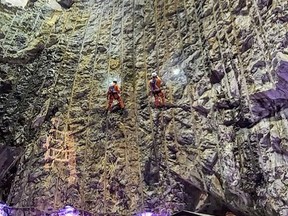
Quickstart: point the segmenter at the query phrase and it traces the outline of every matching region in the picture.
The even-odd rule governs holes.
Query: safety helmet
[[[152,77],[157,77],[157,73],[155,72],[153,72],[152,75]]]

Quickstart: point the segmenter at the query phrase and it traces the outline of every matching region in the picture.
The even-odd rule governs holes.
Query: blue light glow
[[[150,212],[144,212],[146,213],[142,213],[138,216],[154,216],[154,214]]]
[[[9,208],[6,204],[0,203],[0,216],[8,216],[8,210]]]
[[[79,216],[80,214],[80,212],[72,207],[70,206],[65,206],[63,209],[59,210],[58,215],[61,216]]]

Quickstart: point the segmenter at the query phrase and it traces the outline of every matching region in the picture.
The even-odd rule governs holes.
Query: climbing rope
[[[59,190],[59,182],[63,179],[64,172],[63,168],[65,167],[57,165],[59,166],[55,167],[57,169],[56,176],[57,174],[56,183],[56,189],[54,193],[54,208],[57,208],[61,206],[60,204],[58,206],[58,194],[62,194],[61,193]],[[68,122],[70,110],[71,108],[72,97],[71,95],[69,102],[66,119],[65,117],[64,122],[65,122],[64,133],[64,137],[63,148],[65,149],[69,149],[67,140],[69,139],[68,136]],[[58,82],[59,76],[59,74],[62,72],[59,70],[60,71],[58,75],[57,73],[56,79],[53,86],[54,88],[53,87],[54,91]],[[77,22],[74,22],[72,31],[71,36],[74,34]],[[69,41],[67,41],[67,46],[66,44],[65,52],[63,56],[66,56],[69,44]],[[65,152],[63,160],[64,158],[64,160],[68,158],[69,158],[68,153],[69,152]],[[73,92],[75,83],[75,79],[72,86],[72,94]],[[79,11],[78,12],[82,14],[80,14],[80,17],[81,19],[84,13]],[[83,42],[81,43],[84,43],[85,36],[83,38]],[[81,57],[81,53],[79,57],[80,59]],[[52,98],[52,94],[51,92],[51,96]],[[63,188],[60,189],[62,191]],[[62,63],[61,66],[62,68]],[[77,70],[76,73],[77,75]]]
[[[109,139],[108,135],[109,129],[109,123],[110,119],[109,116],[107,116],[105,128],[105,144],[104,163],[104,212],[106,213],[108,209],[107,205],[108,197],[107,186],[108,188],[107,178],[108,174],[107,172],[110,167],[107,166],[107,161],[108,147]],[[108,65],[107,72],[108,77],[110,77],[111,59],[110,53],[111,47],[111,40],[113,24],[115,17],[115,4],[114,0],[113,0],[109,2],[109,5],[112,1],[113,8],[112,6],[112,11],[110,25],[109,44],[107,52]],[[108,88],[110,83],[109,82],[107,87]],[[110,172],[112,171],[110,170],[109,170]]]
[[[133,82],[133,87],[134,103],[135,123],[135,135],[136,139],[137,155],[138,173],[139,177],[140,195],[141,202],[140,207],[140,212],[144,212],[144,200],[143,183],[143,179],[141,170],[140,149],[139,145],[140,145],[139,139],[139,135],[138,130],[139,132],[138,116],[137,97],[137,84],[136,61],[136,41],[135,28],[136,24],[135,19],[135,9],[136,11],[135,4],[135,0],[133,0],[133,17],[132,21],[133,29],[133,75],[134,73]]]

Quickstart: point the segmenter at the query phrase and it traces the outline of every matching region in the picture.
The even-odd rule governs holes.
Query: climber
[[[108,89],[107,96],[108,102],[107,111],[111,111],[114,98],[116,100],[118,100],[119,106],[121,109],[122,111],[124,108],[124,104],[120,95],[121,91],[120,93],[120,88],[117,84],[117,82],[115,79],[111,84]]]
[[[153,73],[152,74],[152,78],[149,83],[150,89],[150,96],[152,92],[153,96],[154,94],[155,103],[155,107],[164,106],[165,104],[165,96],[163,91],[161,87],[161,83],[162,83],[161,79],[159,78],[155,72]]]

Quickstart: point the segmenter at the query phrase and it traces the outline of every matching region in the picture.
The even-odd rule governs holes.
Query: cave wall
[[[92,213],[113,212],[129,215],[145,211],[161,212],[183,210],[203,210],[207,204],[215,202],[233,211],[248,215],[287,215],[287,170],[286,166],[287,154],[286,86],[287,78],[287,1],[218,1],[168,0],[114,1],[76,1],[69,10],[43,1],[30,1],[25,9],[8,8],[2,5],[0,44],[1,92],[1,145],[16,153],[14,158],[21,158],[16,166],[17,172],[8,196],[8,204],[19,207],[34,206],[41,210],[57,209],[69,204]],[[107,85],[115,78],[119,78],[127,111],[122,116],[116,111],[104,116]],[[167,107],[159,110],[154,108],[148,93],[147,81],[155,70],[165,81],[165,88]]]
[[[286,215],[287,197],[285,174],[287,170],[285,165],[287,160],[286,147],[287,121],[286,117],[287,109],[287,98],[286,93],[287,77],[287,33],[286,29],[287,23],[285,9],[288,4],[280,1],[227,1],[207,2],[202,4],[203,11],[200,16],[205,40],[204,46],[207,50],[208,60],[211,69],[210,81],[213,85],[211,91],[206,92],[214,94],[214,100],[212,110],[217,111],[211,114],[218,135],[218,146],[220,152],[218,161],[222,165],[219,169],[223,183],[223,192],[229,200],[244,208],[249,212],[250,205],[262,206],[258,213],[260,215]]]

